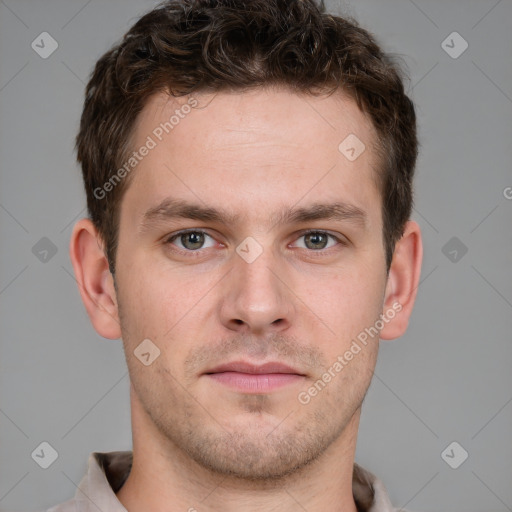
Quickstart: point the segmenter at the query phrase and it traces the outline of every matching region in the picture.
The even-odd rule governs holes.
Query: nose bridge
[[[259,247],[252,240],[247,240],[241,243],[233,257],[232,270],[229,275],[228,289],[224,295],[222,310],[223,322],[231,328],[243,326],[249,330],[281,329],[289,325],[293,305],[290,300],[290,293],[284,282],[284,275],[278,259],[271,247],[264,247],[258,243]]]

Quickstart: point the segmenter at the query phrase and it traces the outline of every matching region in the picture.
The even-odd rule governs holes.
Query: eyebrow
[[[213,222],[226,225],[235,223],[240,219],[240,215],[230,211],[188,202],[181,199],[168,197],[155,206],[148,209],[143,216],[139,228],[140,232],[146,231],[156,224],[178,218],[182,218],[208,222]],[[366,230],[368,219],[366,212],[357,206],[343,202],[334,202],[332,203],[315,203],[306,207],[285,208],[276,214],[272,215],[269,221],[269,226],[301,223],[318,220],[326,220],[349,221]]]

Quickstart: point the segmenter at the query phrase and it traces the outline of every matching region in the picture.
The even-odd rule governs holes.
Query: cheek
[[[305,303],[314,314],[307,314],[313,322],[317,316],[327,329],[322,330],[327,334],[325,338],[325,350],[329,357],[334,358],[350,346],[351,341],[367,328],[374,326],[377,319],[382,310],[382,303],[385,283],[383,279],[377,275],[375,271],[371,272],[366,269],[359,270],[352,267],[351,269],[344,269],[334,276],[316,281],[316,286],[307,286],[301,295],[306,298]]]
[[[151,381],[160,382],[162,389],[174,384],[171,375],[180,375],[181,365],[187,349],[187,337],[184,333],[191,324],[191,315],[186,315],[190,308],[188,300],[181,300],[183,294],[179,293],[179,287],[172,286],[166,281],[155,277],[147,268],[143,271],[136,271],[133,267],[132,271],[134,278],[125,280],[124,286],[120,286],[120,295],[118,299],[121,315],[122,338],[130,372],[139,392],[152,387],[147,384],[148,375],[152,374]],[[147,367],[136,355],[149,351],[152,361]],[[141,345],[148,338],[152,344]],[[144,351],[138,348],[144,346]]]
[[[325,380],[333,381],[324,397],[333,400],[333,405],[343,403],[358,404],[366,391],[373,375],[378,351],[378,332],[372,329],[381,312],[382,302],[381,283],[376,281],[376,277],[368,273],[359,273],[354,270],[350,275],[338,278],[331,283],[328,289],[329,298],[325,297],[319,315],[335,334],[319,341],[324,344],[323,349],[329,375],[324,374]]]
[[[201,285],[198,280],[176,270],[172,272],[152,262],[142,260],[133,265],[121,276],[122,283],[120,287],[124,304],[125,314],[128,320],[139,327],[139,331],[146,329],[152,330],[154,335],[162,335],[165,328],[170,329],[175,322],[189,311],[197,300]]]
[[[313,288],[308,293],[317,295],[332,314],[336,314],[336,312],[346,312],[361,318],[365,316],[379,310],[383,296],[384,288],[384,284],[380,278],[373,272],[367,271],[353,267],[342,270],[337,274],[328,279],[323,283],[322,290]],[[338,319],[342,319],[338,313]]]
[[[158,340],[162,332],[162,324],[167,318],[163,313],[164,292],[165,288],[162,282],[154,279],[152,275],[147,269],[139,269],[131,267],[129,274],[118,272],[118,299],[121,324],[124,341],[132,351],[143,339]]]
[[[123,316],[122,320],[123,337],[127,350],[132,353],[141,341],[147,338],[158,346],[160,353],[156,366],[163,364],[175,375],[180,375],[182,371],[181,365],[192,345],[202,338],[198,334],[204,325],[203,320],[208,315],[204,308],[212,308],[209,300],[214,295],[208,293],[216,282],[212,276],[200,276],[174,269],[164,269],[154,265],[132,265],[129,276],[125,276],[120,302],[123,307]]]

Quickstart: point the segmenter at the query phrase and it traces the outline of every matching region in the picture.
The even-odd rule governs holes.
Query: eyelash
[[[212,236],[206,231],[199,229],[187,229],[175,233],[166,238],[164,242],[165,245],[173,245],[172,242],[181,236],[188,233],[198,233],[206,235],[213,239],[214,237]],[[336,241],[340,245],[344,247],[348,246],[348,243],[327,231],[310,229],[310,230],[302,231],[297,238],[298,239],[304,237],[309,234],[319,234],[326,235]],[[174,250],[182,254],[190,255],[201,256],[202,248],[194,250],[181,249],[177,246]],[[309,252],[319,256],[327,254],[336,246],[325,249],[320,249],[316,250],[310,249],[304,249]]]

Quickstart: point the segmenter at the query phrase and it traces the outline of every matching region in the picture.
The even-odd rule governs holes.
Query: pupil
[[[320,233],[314,233],[306,236],[306,240],[307,240],[306,244],[308,245],[308,242],[312,242],[313,246],[314,249],[323,248],[325,247],[327,237],[324,235]],[[318,244],[322,245],[320,246],[322,247],[318,247]]]
[[[186,247],[190,249],[197,249],[201,247],[204,242],[204,236],[201,234],[192,232],[184,234],[181,238],[182,244]]]

